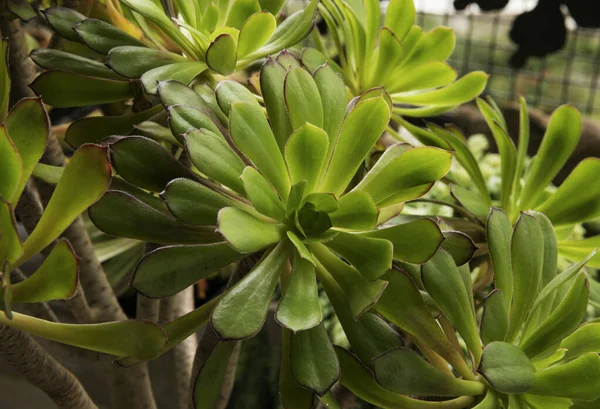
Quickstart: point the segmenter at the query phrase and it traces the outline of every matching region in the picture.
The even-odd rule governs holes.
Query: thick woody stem
[[[53,358],[30,336],[22,332],[7,326],[0,325],[0,351],[13,366],[19,372],[31,383],[45,392],[56,404],[59,409],[98,409],[76,377]]]
[[[172,407],[180,409],[188,409],[190,406],[190,385],[195,354],[198,344],[196,334],[193,334],[169,351],[169,359],[167,374],[166,378],[172,380],[176,394],[176,404]],[[194,308],[194,287],[192,286],[175,295],[161,300],[160,305],[160,319],[161,323],[169,322],[193,310]]]

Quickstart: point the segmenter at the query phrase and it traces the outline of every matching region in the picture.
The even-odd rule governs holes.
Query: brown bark
[[[13,366],[18,371],[31,383],[45,392],[56,404],[59,409],[98,409],[88,395],[76,377],[48,354],[44,350],[32,337],[22,332],[7,326],[0,325],[0,351]]]

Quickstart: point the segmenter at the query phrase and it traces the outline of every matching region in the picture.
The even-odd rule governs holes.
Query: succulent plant
[[[412,0],[393,0],[389,2],[382,22],[379,2],[375,0],[363,0],[348,2],[333,0],[322,0],[319,6],[320,14],[327,24],[330,40],[333,44],[333,51],[329,50],[327,42],[316,34],[318,39],[316,43],[320,50],[306,49],[301,60],[309,67],[315,67],[327,61],[342,75],[353,95],[358,95],[371,88],[383,86],[390,95],[393,102],[393,120],[402,123],[402,116],[427,117],[447,111],[478,96],[485,88],[488,76],[482,72],[472,72],[457,80],[457,73],[445,60],[452,54],[455,44],[455,33],[447,27],[437,27],[426,33],[415,24],[415,7]]]

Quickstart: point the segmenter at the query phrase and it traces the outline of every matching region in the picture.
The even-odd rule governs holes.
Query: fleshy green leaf
[[[485,386],[478,382],[462,380],[441,372],[427,362],[415,352],[407,348],[400,347],[391,350],[373,360],[374,372],[377,383],[387,390],[399,394],[407,395],[440,396],[478,395],[484,392]]]
[[[377,223],[377,219],[379,214],[379,210],[370,195],[359,191],[353,191],[341,197],[338,201],[338,210],[329,214],[330,219],[333,227],[345,230],[356,231],[362,231],[374,229]]]
[[[214,227],[196,226],[187,225],[139,200],[130,194],[117,191],[109,191],[96,203],[88,209],[90,218],[99,229],[108,234],[140,240],[158,243],[173,244],[203,244],[219,242],[224,239],[214,231]]]
[[[483,198],[477,194],[462,187],[457,185],[452,185],[450,190],[452,195],[464,208],[475,216],[480,220],[485,222],[489,216],[490,210],[490,205],[486,203],[488,199]]]
[[[508,312],[504,297],[501,290],[495,288],[484,300],[484,307],[482,316],[480,329],[482,341],[486,345],[494,341],[504,341],[508,328]]]
[[[247,166],[241,176],[241,177],[247,197],[258,212],[271,218],[282,222],[286,221],[285,207],[270,184],[254,167]]]
[[[290,183],[285,163],[267,119],[260,108],[247,102],[240,102],[232,105],[230,116],[230,127],[232,138],[241,151],[250,159],[275,188],[283,201],[287,200],[290,189]]]
[[[196,109],[189,106],[181,105],[177,105],[169,106],[167,110],[169,113],[168,124],[174,137],[182,143],[184,140],[183,136],[191,130],[199,129],[200,130],[205,129],[223,138],[222,128],[219,123],[215,115],[204,104]]]
[[[560,344],[560,348],[564,348],[567,350],[565,356],[566,359],[571,359],[589,352],[593,352],[600,353],[600,323],[590,323],[582,326],[570,335],[565,338]]]
[[[109,51],[119,46],[132,46],[145,47],[144,43],[121,30],[111,24],[101,20],[87,18],[73,28],[86,46],[95,51],[102,54],[108,54]]]
[[[287,140],[293,131],[291,125],[285,104],[280,103],[284,100],[284,81],[287,71],[282,65],[269,57],[262,68],[260,74],[260,85],[271,127],[280,149],[283,152]]]
[[[9,44],[8,39],[0,38],[0,72],[3,74],[0,74],[0,123],[4,122],[7,113],[9,109],[9,97],[11,85],[11,81],[9,73]]]
[[[39,268],[35,272],[35,273],[23,281],[12,285],[12,292],[13,302],[18,303],[32,303],[63,299],[67,299],[73,295],[77,289],[78,273],[78,259],[70,245],[65,239],[59,241]]]
[[[118,80],[124,79],[102,63],[97,61],[74,54],[58,50],[39,48],[32,51],[30,56],[35,63],[42,68],[47,69],[58,69],[76,73],[93,77],[97,77]]]
[[[216,243],[203,245],[185,246],[173,246],[163,247],[146,254],[137,265],[131,285],[135,290],[150,298],[164,298],[178,293],[201,279],[244,257],[235,251],[226,243]]]
[[[310,246],[313,254],[327,271],[334,279],[342,289],[346,295],[354,318],[356,319],[373,306],[381,296],[387,286],[387,282],[382,280],[368,281],[354,268],[341,260],[322,244],[316,243]]]
[[[321,323],[323,317],[319,300],[317,283],[315,273],[314,265],[308,261],[296,256],[289,281],[286,286],[274,317],[279,324],[295,332],[310,329]]]
[[[394,245],[394,259],[416,264],[422,264],[428,261],[435,253],[444,239],[444,237],[438,226],[433,220],[426,218],[422,218],[393,226],[363,233],[364,236],[389,240]]]
[[[163,81],[174,80],[186,84],[190,83],[196,77],[207,69],[206,63],[199,61],[190,61],[192,62],[176,63],[162,66],[149,70],[142,75],[140,79],[147,94],[156,94],[158,89],[158,84]]]
[[[274,16],[268,12],[260,12],[252,15],[247,19],[241,27],[238,39],[238,43],[237,52],[238,58],[242,58],[251,53],[257,50],[266,43],[276,29],[276,20]]]
[[[62,37],[65,39],[76,42],[80,42],[80,38],[74,30],[73,32],[73,27],[75,26],[86,18],[85,16],[72,9],[64,7],[52,7],[46,9],[41,12],[45,17],[52,29]]]
[[[400,40],[402,40],[410,30],[414,22],[416,13],[414,3],[409,0],[391,0],[386,11],[385,24],[395,35]]]
[[[566,364],[552,366],[535,374],[535,385],[530,393],[538,395],[542,395],[585,400],[594,400],[600,398],[600,356],[595,353],[587,353]]]
[[[237,46],[236,41],[230,34],[221,34],[213,41],[207,50],[206,55],[206,62],[209,68],[223,75],[229,75],[235,70],[237,59]]]
[[[362,399],[381,408],[388,409],[402,409],[406,408],[415,409],[461,409],[468,406],[474,399],[469,396],[463,396],[454,399],[441,402],[432,402],[411,398],[407,396],[391,392],[381,387],[374,379],[368,369],[364,366],[351,354],[339,346],[335,346],[335,351],[338,357],[341,367],[341,376],[339,382]]]
[[[294,379],[291,370],[290,362],[291,358],[290,353],[290,345],[291,331],[282,327],[282,348],[281,367],[279,379],[279,391],[282,406],[287,409],[312,409],[314,398],[312,392],[300,386]]]
[[[453,153],[436,148],[425,147],[406,150],[393,159],[384,167],[376,169],[372,168],[374,173],[371,177],[367,176],[355,189],[370,194],[378,205],[386,206],[417,198],[427,192],[434,182],[442,178],[450,168]]]
[[[2,164],[2,174],[0,174],[0,197],[12,203],[14,196],[19,192],[17,192],[21,183],[21,179],[23,174],[23,164],[17,148],[9,136],[5,124],[0,124],[0,160]]]
[[[280,275],[281,270],[288,257],[288,250],[285,244],[281,243],[262,260],[237,284],[224,294],[212,313],[211,318],[212,326],[222,340],[239,340],[251,337],[259,332],[265,321],[270,301]]]
[[[349,112],[345,119],[338,137],[335,141],[335,147],[322,184],[319,189],[323,192],[331,192],[338,196],[342,194],[362,162],[384,130],[388,123],[390,116],[389,106],[383,97],[368,99],[359,103]]]
[[[243,183],[240,177],[245,167],[244,163],[223,138],[212,132],[206,129],[192,131],[187,133],[184,138],[188,153],[192,162],[196,168],[211,178],[221,183],[239,193],[244,193],[244,188]]]
[[[225,115],[229,115],[231,109],[231,105],[237,102],[247,102],[259,107],[260,107],[255,95],[244,86],[236,81],[229,80],[219,82],[215,90],[216,99],[221,109]]]
[[[579,113],[573,106],[565,105],[556,109],[550,118],[545,135],[531,166],[520,198],[519,205],[521,209],[530,209],[537,201],[545,189],[565,163],[575,148],[579,140],[581,132],[581,118]]]
[[[550,198],[535,209],[544,214],[551,220],[554,225],[563,225],[583,222],[587,220],[600,216],[600,184],[596,176],[600,171],[600,160],[593,158],[589,158],[580,162],[563,183],[558,188],[556,192],[552,194]]]
[[[169,183],[161,194],[170,212],[179,220],[187,224],[194,225],[216,225],[218,212],[225,207],[238,207],[250,210],[250,207],[235,199],[226,191],[217,191],[204,184],[189,179],[182,178],[173,180]]]
[[[60,181],[57,185],[43,215],[35,228],[24,243],[24,252],[14,267],[21,264],[50,244],[58,236],[86,209],[100,198],[107,188],[110,182],[111,170],[107,153],[107,148],[94,145],[85,145],[75,152],[64,171]]]
[[[122,357],[130,357],[145,360],[153,359],[160,353],[166,344],[167,338],[163,330],[157,325],[149,321],[132,320],[94,324],[67,324],[51,322],[14,312],[12,320],[7,319],[4,314],[0,314],[0,323],[42,338],[95,351]]]
[[[123,179],[136,186],[155,192],[161,192],[170,181],[179,178],[195,179],[195,175],[178,161],[159,143],[144,137],[133,136],[123,138],[112,144],[110,148],[111,152],[111,162],[117,172]]]
[[[24,250],[17,229],[17,223],[12,206],[7,202],[0,198],[0,231],[2,231],[2,235],[0,235],[0,260],[11,263],[19,258]]]
[[[457,266],[462,266],[469,262],[477,249],[477,247],[468,235],[458,231],[444,231],[443,233],[445,238],[440,247],[450,254]]]
[[[322,127],[329,137],[329,152],[333,151],[333,144],[337,137],[346,113],[345,109],[346,105],[346,88],[343,79],[330,66],[327,65],[317,68],[313,75],[314,81],[319,91],[323,107],[323,125]]]
[[[478,370],[492,387],[499,392],[513,394],[526,392],[531,390],[536,382],[536,377],[533,366],[526,355],[518,348],[511,344],[504,342],[492,342],[485,347]]]
[[[309,123],[305,123],[294,132],[290,137],[285,147],[285,157],[290,174],[292,184],[295,184],[303,180],[307,180],[306,193],[313,192],[323,173],[328,147],[328,136],[323,130]]]
[[[284,94],[285,102],[292,126],[296,130],[308,123],[320,128],[323,126],[323,107],[319,91],[315,82],[311,75],[305,70],[301,68],[293,68],[288,71],[284,81]]]
[[[134,89],[128,81],[119,81],[101,78],[96,78],[65,71],[57,70],[49,70],[39,75],[30,86],[36,94],[42,97],[44,102],[58,108],[93,105],[123,101],[133,97],[134,95]]]
[[[134,126],[153,117],[162,111],[162,107],[158,105],[152,108],[128,115],[118,116],[107,116],[87,117],[78,119],[72,123],[67,129],[65,136],[65,141],[75,149],[86,143],[95,143],[99,142],[106,137],[113,135],[127,135],[133,130]]]
[[[490,257],[494,269],[495,281],[495,287],[501,291],[505,298],[505,305],[509,313],[510,311],[512,302],[513,286],[513,278],[512,269],[510,261],[511,253],[511,249],[512,225],[506,213],[500,209],[493,207],[487,220],[486,229],[486,233]]]
[[[351,264],[369,281],[374,281],[381,277],[382,274],[392,266],[393,246],[391,242],[384,239],[374,238],[348,233],[341,232],[332,240],[326,243],[327,246],[343,257]]]
[[[299,385],[312,391],[322,397],[334,384],[338,379],[340,375],[340,366],[336,355],[326,330],[322,324],[315,327],[291,335],[290,350],[290,361],[291,371],[294,378]]]
[[[522,400],[528,404],[532,409],[567,409],[571,408],[573,403],[570,399],[544,396],[535,395],[531,394],[522,394]]]
[[[228,207],[219,211],[218,218],[218,230],[233,248],[242,253],[251,253],[264,248],[280,240],[283,236],[285,232],[285,225],[278,223],[273,223],[260,220],[245,211],[232,207]]]
[[[528,336],[521,339],[519,346],[529,357],[535,357],[562,340],[576,329],[586,313],[589,290],[585,273],[580,272],[575,280],[568,293],[553,310],[549,316],[534,329]]]
[[[463,282],[459,271],[450,254],[443,250],[440,250],[426,263],[422,267],[422,282],[425,288],[442,311],[452,323],[464,340],[472,354],[474,355],[475,361],[479,361],[482,349],[479,338],[479,333],[475,319],[471,307],[469,296]]]
[[[509,328],[508,340],[514,339],[528,314],[538,292],[538,287],[541,279],[544,257],[544,244],[542,231],[536,219],[530,215],[522,213],[515,226],[511,242],[511,263],[514,281],[514,289]]]

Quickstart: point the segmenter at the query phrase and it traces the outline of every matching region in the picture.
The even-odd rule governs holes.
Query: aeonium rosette
[[[212,99],[176,82],[160,82],[158,90],[161,101],[168,111],[173,145],[184,149],[193,166],[186,167],[158,143],[140,136],[122,137],[111,144],[111,160],[120,178],[113,178],[113,189],[89,210],[92,221],[106,233],[170,245],[147,254],[138,265],[131,286],[148,297],[159,298],[173,295],[223,267],[256,253],[264,252],[256,266],[231,289],[209,303],[196,325],[210,319],[218,340],[213,353],[229,355],[235,342],[257,335],[264,323],[273,294],[279,282],[283,291],[274,317],[284,328],[282,399],[288,398],[289,387],[309,395],[324,395],[339,377],[339,363],[321,321],[323,317],[318,297],[318,278],[331,301],[355,351],[370,365],[370,359],[401,343],[395,331],[370,310],[388,284],[380,278],[392,267],[392,260],[421,265],[432,257],[445,237],[434,220],[424,218],[380,225],[398,214],[404,202],[425,194],[449,169],[453,153],[440,149],[399,144],[388,149],[363,177],[363,164],[389,122],[391,107],[389,96],[381,89],[370,90],[346,104],[344,81],[326,64],[312,74],[301,68],[291,53],[283,53],[277,60],[269,59],[260,72],[260,97],[233,81],[220,82]],[[359,336],[365,327],[385,334],[370,346]],[[203,382],[196,381],[195,395],[202,393]],[[151,193],[160,192],[161,200]]]

